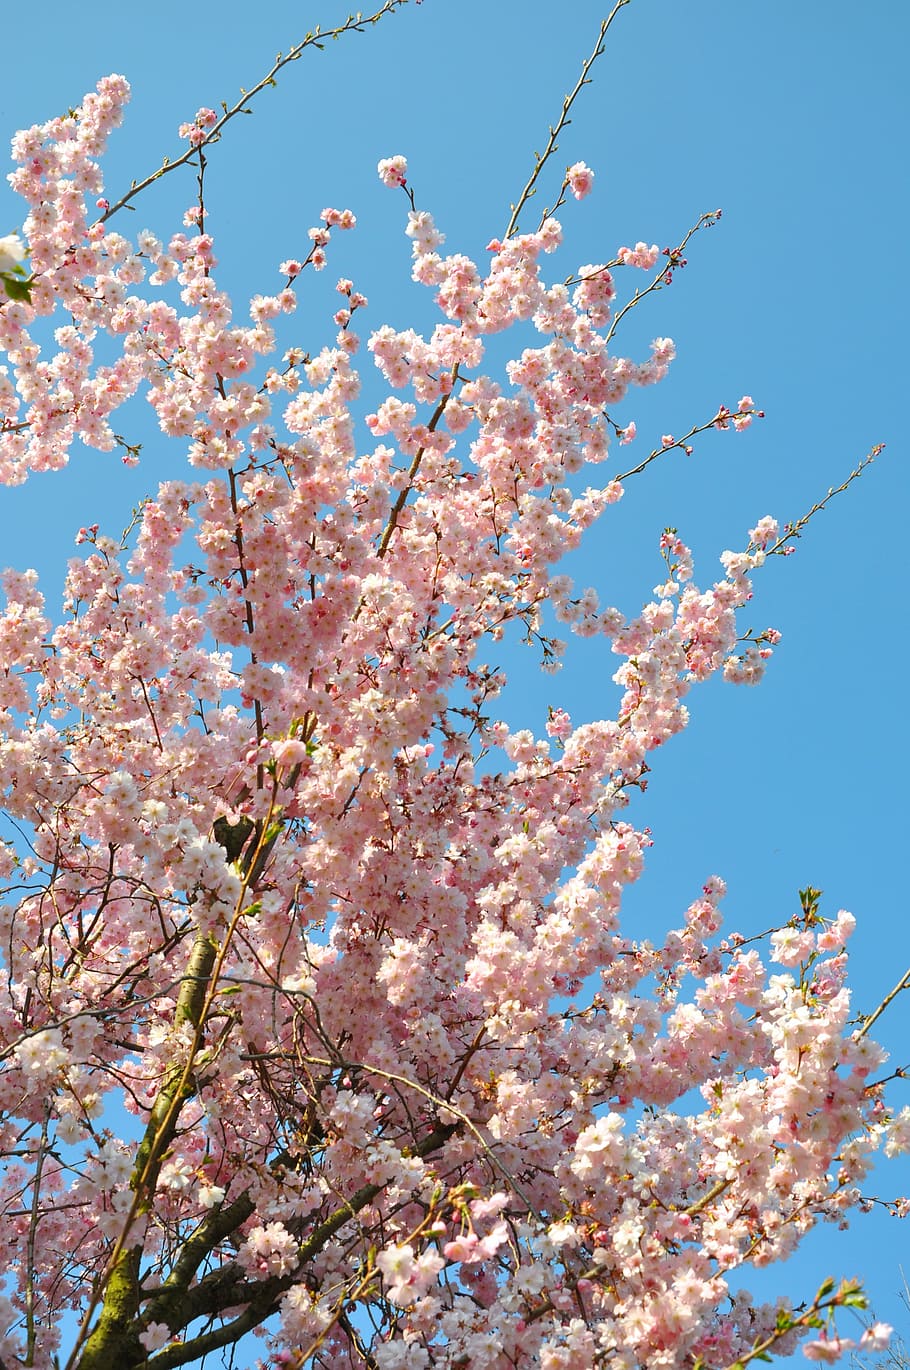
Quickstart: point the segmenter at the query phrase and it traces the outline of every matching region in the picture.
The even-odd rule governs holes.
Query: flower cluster
[[[625,481],[610,465],[613,442],[635,438],[632,396],[666,376],[676,347],[658,336],[645,356],[622,356],[614,338],[619,267],[653,268],[658,249],[642,244],[552,281],[544,268],[563,240],[556,218],[492,244],[485,264],[446,247],[431,214],[416,208],[401,155],[378,164],[383,184],[407,189],[413,279],[431,290],[439,315],[427,332],[375,323],[367,344],[373,386],[363,426],[353,317],[368,301],[342,276],[330,344],[278,350],[303,272],[326,266],[334,232],[355,227],[351,211],[325,208],[302,255],[281,262],[282,289],[254,296],[241,323],[221,277],[206,217],[196,205],[166,244],[142,230],[131,240],[89,214],[103,188],[98,157],[129,96],[123,77],[108,77],[78,110],[16,135],[13,186],[28,203],[22,234],[0,239],[0,270],[30,257],[31,295],[0,302],[0,481],[63,466],[78,439],[107,452],[125,444],[113,415],[141,393],[187,468],[150,495],[123,540],[80,528],[56,623],[32,573],[5,573],[0,621],[0,788],[6,813],[29,835],[27,850],[0,847],[0,1054],[0,1244],[7,1258],[0,1357],[50,1367],[63,1313],[133,1281],[124,1355],[172,1366],[274,1314],[276,1364],[321,1347],[327,1363],[419,1367],[725,1367],[779,1328],[783,1303],[758,1306],[728,1290],[741,1266],[786,1258],[816,1220],[844,1221],[873,1148],[910,1146],[908,1115],[889,1123],[875,1079],[883,1054],[851,1025],[845,970],[852,915],[787,917],[762,950],[719,939],[724,882],[712,876],[659,945],[630,939],[619,924],[625,892],[644,872],[651,835],[624,818],[631,791],[644,791],[659,748],[687,725],[694,688],[716,675],[754,684],[780,635],[741,636],[737,619],[779,528],[765,516],[706,584],[677,529],[659,537],[656,590],[628,603],[629,587],[577,589],[559,565],[597,520],[616,518]],[[497,643],[515,629],[555,668],[563,648],[554,621],[618,662],[616,715],[577,723],[554,707],[538,735],[498,717]],[[697,429],[744,430],[756,410],[748,395]],[[218,122],[205,108],[180,133],[198,149]],[[105,1317],[89,1335],[93,1365],[113,1356]],[[134,1115],[128,1141],[102,1132],[118,1105]],[[563,185],[581,200],[594,175],[578,161]],[[809,1352],[825,1360],[836,1342],[820,1338]],[[685,445],[667,434],[653,459]],[[498,337],[515,338],[503,369]]]

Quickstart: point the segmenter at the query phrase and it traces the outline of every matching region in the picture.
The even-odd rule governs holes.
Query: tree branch
[[[140,193],[165,175],[192,160],[200,150],[218,140],[223,129],[236,115],[249,112],[248,103],[267,86],[275,86],[277,73],[290,63],[299,59],[305,49],[312,46],[322,48],[326,39],[336,39],[348,31],[363,32],[367,25],[373,25],[386,15],[406,4],[409,0],[385,0],[381,7],[370,16],[350,15],[344,23],[323,33],[318,26],[285,54],[279,54],[269,71],[249,90],[242,89],[240,99],[230,108],[223,102],[223,115],[196,145],[191,146],[173,160],[165,158],[158,169],[141,180],[132,184],[130,190],[104,212],[97,222],[104,223],[126,206]]]

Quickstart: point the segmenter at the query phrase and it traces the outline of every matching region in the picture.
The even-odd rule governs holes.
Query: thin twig
[[[450,1101],[437,1095],[411,1078],[394,1072],[387,1071],[369,1063],[343,1060],[344,1068],[376,1075],[383,1079],[397,1083],[416,1092],[437,1108],[452,1115],[467,1128],[479,1143],[492,1165],[502,1176],[527,1209],[538,1221],[543,1222],[542,1216],[474,1122],[459,1108]],[[309,1055],[308,1060],[311,1064],[335,1068],[339,1063]]]
[[[568,116],[575,101],[584,86],[589,83],[589,73],[596,60],[604,51],[606,35],[617,14],[631,0],[617,0],[609,16],[601,23],[597,41],[593,50],[584,63],[578,82],[570,94],[565,97],[561,113],[556,125],[550,128],[548,141],[543,154],[535,154],[535,163],[532,173],[517,202],[511,206],[512,212],[508,226],[503,236],[506,240],[515,232],[522,209],[535,192],[536,183],[545,165],[558,148],[557,138],[570,121]]]
[[[681,437],[652,450],[650,454],[637,465],[613,478],[620,483],[641,473],[654,461],[669,452],[678,449],[689,455],[691,451],[689,444],[691,439],[714,428],[728,428],[733,419],[741,415],[719,410],[711,419],[699,425],[694,426]],[[752,416],[759,412],[754,409],[740,412]]]
[[[275,77],[285,66],[298,59],[306,48],[313,46],[321,48],[327,39],[336,39],[348,31],[362,32],[367,25],[375,24],[386,15],[406,4],[409,0],[385,0],[384,4],[369,17],[359,14],[349,15],[346,21],[332,30],[322,32],[318,26],[284,55],[279,54],[267,74],[249,90],[242,89],[240,99],[230,108],[222,102],[223,115],[195,146],[191,146],[173,160],[165,158],[159,168],[140,181],[132,183],[130,190],[104,212],[97,222],[104,223],[156,180],[193,159],[200,150],[216,141],[227,123],[240,113],[249,113],[248,103],[266,87],[276,85]]]
[[[839,486],[830,488],[824,498],[816,503],[811,509],[796,522],[785,525],[783,535],[767,549],[766,555],[786,555],[794,549],[786,546],[793,540],[799,538],[802,530],[812,518],[824,509],[830,500],[847,489],[880,454],[884,449],[885,444],[877,444],[855,468]]]
[[[910,986],[910,969],[908,969],[888,995],[884,998],[872,1014],[865,1018],[863,1026],[856,1035],[855,1040],[863,1038],[872,1026],[899,993]]]
[[[682,254],[692,237],[701,230],[715,225],[722,214],[720,210],[702,212],[696,223],[690,228],[681,242],[675,249],[665,249],[664,255],[667,259],[655,277],[643,291],[637,291],[618,312],[614,317],[604,338],[604,344],[608,346],[624,316],[650,294],[661,289],[670,284],[674,270],[687,265]]]

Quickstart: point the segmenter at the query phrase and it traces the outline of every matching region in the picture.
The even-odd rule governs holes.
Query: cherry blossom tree
[[[15,135],[12,185],[25,202],[22,225],[0,240],[0,479],[11,484],[66,464],[77,441],[135,464],[139,448],[115,416],[142,395],[187,468],[140,505],[123,537],[82,527],[56,621],[31,571],[5,571],[0,619],[2,805],[19,834],[1,845],[0,1168],[0,1365],[98,1370],[188,1366],[262,1328],[261,1354],[278,1367],[724,1367],[809,1340],[807,1354],[829,1360],[850,1346],[830,1320],[836,1308],[863,1303],[856,1285],[827,1281],[801,1310],[735,1293],[738,1271],[786,1257],[815,1222],[850,1212],[874,1151],[906,1148],[910,1114],[889,1115],[878,1082],[883,1054],[850,1015],[845,946],[855,920],[803,889],[795,918],[753,942],[721,933],[722,880],[711,875],[659,946],[629,939],[619,923],[624,890],[641,876],[650,837],[624,816],[662,744],[687,725],[689,700],[710,677],[757,684],[779,635],[738,624],[765,560],[788,554],[808,522],[871,458],[791,525],[762,516],[704,580],[676,529],[659,538],[660,584],[633,617],[559,568],[597,521],[619,518],[625,484],[710,429],[732,442],[761,412],[737,396],[634,461],[634,396],[666,375],[675,346],[660,336],[644,358],[619,351],[627,313],[666,286],[718,212],[704,214],[675,248],[619,245],[609,261],[562,268],[560,210],[593,184],[585,162],[570,165],[536,216],[564,126],[625,0],[617,0],[485,265],[449,251],[396,153],[378,166],[413,247],[413,277],[434,296],[439,322],[425,333],[370,323],[365,343],[355,331],[368,301],[351,279],[339,279],[334,343],[310,354],[305,334],[283,347],[303,282],[326,267],[354,212],[325,208],[300,259],[281,263],[282,288],[236,307],[222,287],[205,202],[207,151],[278,73],[324,37],[310,33],[232,107],[201,109],[179,129],[184,150],[111,202],[99,161],[130,96],[123,76],[106,76],[76,110]],[[495,643],[517,630],[552,669],[569,634],[609,639],[623,696],[617,716],[579,725],[554,707],[536,736],[499,717]],[[122,214],[159,177],[184,168],[193,200],[166,244]],[[339,39],[392,15],[402,0],[335,29]],[[504,369],[486,357],[497,334],[514,341]],[[360,370],[378,372],[376,402],[362,403]]]

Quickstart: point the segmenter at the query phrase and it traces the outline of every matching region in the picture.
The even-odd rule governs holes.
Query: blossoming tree
[[[536,227],[525,222],[569,111],[604,43],[618,0],[485,267],[452,252],[410,187],[404,156],[380,163],[381,180],[407,196],[414,279],[434,293],[439,323],[427,334],[373,325],[364,349],[352,325],[368,303],[350,279],[339,279],[335,343],[310,356],[304,338],[283,352],[276,340],[309,272],[324,269],[353,212],[326,208],[303,259],[282,263],[283,288],[236,313],[220,283],[205,201],[206,149],[277,71],[320,39],[310,34],[231,110],[203,109],[180,130],[186,150],[113,204],[104,197],[99,159],[129,97],[125,79],[110,75],[73,111],[15,136],[13,186],[28,204],[21,229],[0,240],[0,477],[9,484],[65,464],[75,441],[138,459],[113,416],[140,392],[189,465],[141,506],[123,539],[81,528],[60,621],[50,620],[34,572],[6,571],[0,629],[0,751],[4,807],[20,834],[3,845],[0,1176],[0,1364],[172,1370],[266,1328],[275,1365],[402,1367],[719,1367],[792,1346],[810,1328],[817,1359],[842,1350],[828,1314],[862,1295],[830,1281],[803,1312],[728,1292],[741,1266],[784,1258],[818,1218],[848,1212],[874,1147],[904,1145],[907,1115],[889,1121],[874,1077],[883,1055],[849,1016],[845,951],[853,917],[823,915],[816,890],[802,891],[801,913],[760,948],[719,935],[723,882],[712,877],[660,946],[628,940],[618,922],[624,890],[641,874],[649,837],[623,818],[631,790],[644,790],[653,751],[687,724],[686,695],[714,675],[755,684],[778,636],[736,625],[764,559],[788,551],[802,527],[760,517],[714,582],[697,583],[689,549],[672,528],[660,539],[663,581],[633,619],[574,585],[558,564],[599,518],[615,519],[626,481],[706,429],[745,430],[759,411],[744,396],[624,468],[629,395],[665,376],[675,348],[659,337],[646,358],[622,356],[620,324],[632,306],[669,282],[687,250],[637,244],[552,283],[546,260],[561,248],[560,206],[591,189],[591,169],[574,163]],[[616,717],[577,726],[556,708],[537,737],[496,717],[504,676],[486,663],[489,645],[517,627],[553,663],[560,630],[610,639],[624,696]],[[171,240],[125,235],[123,207],[180,164],[196,169],[195,200]],[[367,352],[384,389],[361,423],[359,354]],[[521,339],[502,373],[485,365],[489,339],[508,331]],[[338,36],[390,15],[404,0],[340,26]]]

